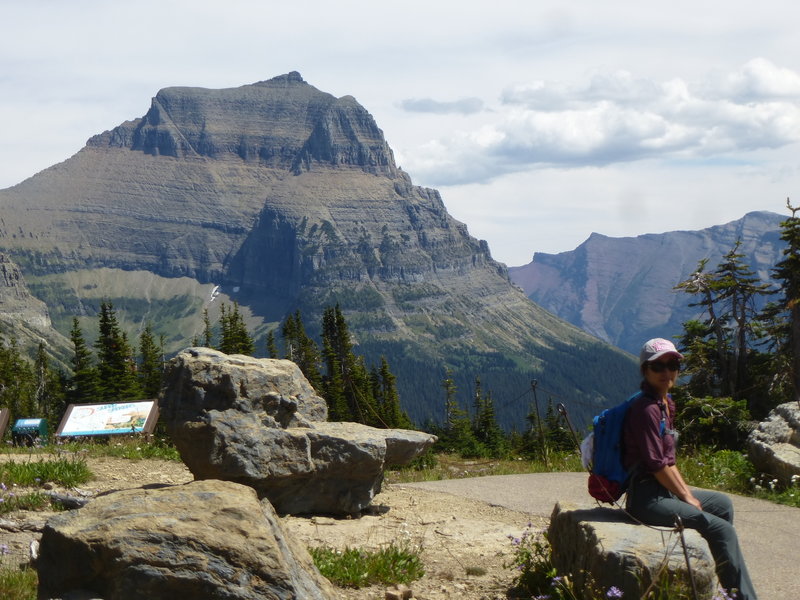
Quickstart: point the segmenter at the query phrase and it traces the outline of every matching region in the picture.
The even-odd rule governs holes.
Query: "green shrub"
[[[340,550],[327,547],[310,548],[309,551],[315,564],[322,574],[339,587],[359,588],[379,583],[386,585],[401,583],[409,583],[424,576],[424,569],[418,552],[404,545],[391,544],[381,550],[370,552],[359,549],[347,548]]]
[[[751,417],[744,399],[736,401],[729,397],[716,398],[712,397],[695,398],[687,394],[676,393],[677,413],[675,422],[680,424],[682,445],[696,448],[710,443],[721,449],[735,449],[743,447],[750,430]]]
[[[750,494],[752,489],[752,480],[755,474],[755,469],[746,456],[741,452],[730,450],[716,450],[706,447],[700,447],[687,456],[680,459],[680,468],[685,478],[692,486],[715,489],[737,493]]]

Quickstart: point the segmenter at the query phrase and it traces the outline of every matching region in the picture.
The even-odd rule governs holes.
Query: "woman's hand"
[[[689,492],[687,497],[681,499],[685,502],[693,506],[702,512],[702,506],[699,500],[690,492]]]
[[[676,497],[702,511],[702,506],[698,499],[693,495],[676,466],[672,465],[663,467],[662,469],[654,473],[657,480],[668,490],[673,493]]]

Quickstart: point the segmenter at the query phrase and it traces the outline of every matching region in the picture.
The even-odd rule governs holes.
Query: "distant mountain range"
[[[632,357],[540,308],[511,283],[506,267],[492,259],[486,243],[469,236],[466,226],[449,216],[437,191],[416,186],[395,164],[393,154],[372,116],[351,95],[338,98],[314,88],[296,72],[232,89],[167,88],[158,92],[144,116],[127,121],[90,139],[76,155],[0,193],[0,248],[10,269],[21,271],[28,286],[15,289],[15,309],[3,315],[13,334],[25,330],[25,309],[18,302],[29,289],[29,308],[52,321],[36,333],[49,340],[51,353],[64,359],[63,341],[75,316],[91,342],[100,302],[111,300],[123,325],[133,337],[150,321],[173,352],[187,346],[201,330],[204,307],[214,323],[221,302],[238,302],[263,356],[265,335],[299,309],[310,334],[316,334],[323,309],[338,303],[350,325],[359,353],[375,363],[384,355],[396,376],[403,406],[417,423],[442,420],[445,400],[441,382],[449,371],[459,387],[462,404],[468,406],[475,377],[492,393],[501,425],[522,429],[531,406],[530,380],[536,378],[544,397],[574,402],[577,421],[628,394],[638,379]]]
[[[535,253],[531,264],[509,268],[509,276],[533,301],[581,329],[636,355],[644,341],[653,337],[675,338],[681,334],[684,322],[699,315],[698,309],[688,305],[698,299],[672,289],[697,269],[700,259],[708,259],[707,269],[712,272],[739,239],[745,264],[764,282],[771,282],[771,270],[781,258],[785,243],[780,240],[780,223],[788,217],[769,212],[753,212],[736,221],[697,231],[678,231],[621,238],[612,238],[594,233],[575,250],[556,254]]]

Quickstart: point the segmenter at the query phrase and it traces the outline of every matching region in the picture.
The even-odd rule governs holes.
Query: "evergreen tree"
[[[448,369],[442,385],[445,391],[445,412],[444,427],[446,431],[450,431],[453,429],[455,417],[458,407],[456,398],[457,388],[452,377],[452,372]]]
[[[267,357],[273,359],[278,359],[278,351],[274,333],[274,330],[271,329],[267,334],[266,341],[266,345]]]
[[[493,401],[490,392],[484,393],[479,377],[475,379],[475,415],[473,425],[474,438],[485,447],[489,456],[497,458],[507,454],[508,449],[505,437],[497,423]]]
[[[138,370],[139,384],[144,398],[157,398],[160,390],[163,372],[163,346],[159,346],[156,342],[153,334],[151,325],[148,323],[140,334],[139,343],[140,362]]]
[[[458,405],[456,398],[457,388],[448,369],[442,386],[445,391],[445,422],[442,429],[433,428],[439,439],[435,445],[436,451],[456,453],[465,458],[481,457],[485,455],[485,448],[479,443],[474,434],[471,420],[468,413]]]
[[[34,375],[30,363],[24,359],[19,350],[16,338],[12,337],[7,341],[0,334],[0,406],[8,407],[12,422],[18,418],[32,417],[36,416]]]
[[[67,389],[67,401],[73,404],[98,402],[100,398],[98,376],[97,371],[93,365],[91,352],[86,344],[77,318],[75,316],[70,334],[74,351],[71,363],[73,373]]]
[[[743,261],[744,255],[739,252],[740,240],[731,248],[712,274],[705,272],[707,260],[700,261],[698,268],[689,279],[678,284],[676,288],[701,297],[700,301],[690,306],[703,306],[708,318],[702,323],[692,322],[685,324],[683,340],[689,344],[686,348],[687,372],[701,379],[693,387],[704,390],[712,390],[719,395],[729,396],[735,400],[746,397],[751,410],[762,407],[765,402],[764,390],[759,390],[755,384],[759,378],[758,366],[764,363],[756,347],[764,341],[764,327],[754,305],[757,298],[772,293],[768,284],[763,284]],[[700,351],[698,356],[693,356],[693,351]]]
[[[219,350],[227,354],[242,354],[252,356],[255,351],[255,345],[251,336],[248,331],[237,302],[234,302],[233,308],[226,311],[225,305],[223,304],[220,311],[220,320],[221,338]]]
[[[569,431],[564,426],[562,420],[559,416],[553,404],[552,399],[549,399],[545,418],[545,422],[548,439],[549,447],[557,451],[568,451],[574,448],[574,442]]]
[[[96,344],[98,359],[98,370],[99,390],[102,400],[109,402],[135,399],[140,397],[140,392],[135,372],[135,359],[126,335],[119,326],[113,306],[110,302],[102,302],[99,317],[99,334]]]
[[[798,208],[793,207],[787,197],[787,208],[791,212],[791,216],[781,223],[781,238],[787,245],[783,252],[783,258],[776,266],[773,272],[776,279],[781,280],[783,293],[780,306],[788,313],[788,318],[784,320],[783,326],[779,325],[772,332],[782,339],[783,343],[776,344],[775,351],[789,363],[789,369],[788,378],[791,382],[793,399],[800,402],[800,219],[797,215]],[[777,316],[770,322],[779,323]],[[777,313],[777,309],[772,312]]]
[[[352,343],[348,327],[338,304],[333,308],[326,308],[323,314],[322,336],[323,340],[323,356],[327,373],[323,380],[324,395],[329,404],[329,419],[334,420],[343,420],[369,424],[377,424],[378,411],[373,397],[369,374],[362,358],[356,357],[352,350]]]
[[[53,432],[56,428],[65,409],[65,399],[64,388],[61,375],[51,368],[49,359],[46,353],[44,343],[40,342],[38,346],[34,366],[36,415],[46,419],[49,432]]]
[[[373,369],[371,376],[374,397],[378,412],[381,427],[389,428],[414,429],[411,421],[405,412],[401,409],[399,396],[396,389],[396,378],[391,372],[387,360],[382,355],[380,369]]]
[[[282,328],[282,333],[286,350],[286,358],[296,363],[311,384],[318,392],[324,389],[319,366],[320,358],[318,347],[314,341],[307,335],[299,309],[294,315],[289,315]]]
[[[203,313],[203,326],[204,324],[202,342],[203,346],[209,348],[213,348],[213,333],[211,324],[207,308],[204,308]]]

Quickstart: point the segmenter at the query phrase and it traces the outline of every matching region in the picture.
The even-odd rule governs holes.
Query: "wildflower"
[[[607,590],[606,597],[609,598],[621,598],[623,597],[623,593],[620,589],[615,586],[613,586]]]
[[[6,555],[10,553],[9,548],[7,544],[3,544],[1,545],[0,546],[0,555]]]
[[[711,600],[734,600],[736,596],[735,597],[735,593],[733,596],[729,595],[725,589],[719,588],[717,592]]]
[[[6,491],[7,489],[6,485],[4,483],[0,482],[0,488],[2,491]]]

